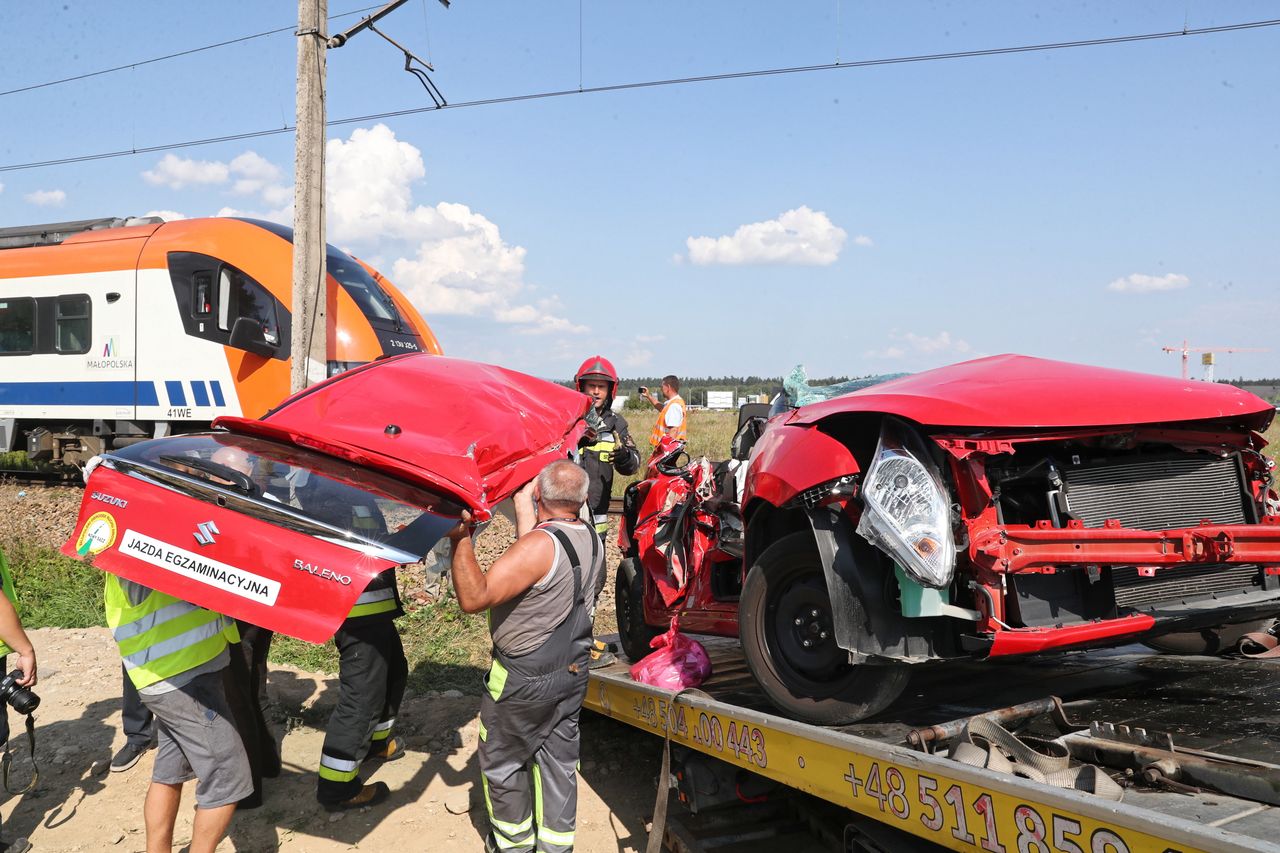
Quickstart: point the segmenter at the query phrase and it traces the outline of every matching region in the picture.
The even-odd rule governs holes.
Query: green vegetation
[[[102,573],[90,565],[66,557],[55,550],[44,547],[9,544],[4,551],[13,574],[18,600],[18,608],[25,628],[53,627],[80,628],[104,625]]]
[[[486,623],[483,617],[463,614],[451,593],[434,602],[419,606],[406,605],[407,613],[398,623],[410,671],[409,686],[413,691],[456,689],[470,693],[479,692],[481,672],[488,667],[490,644]],[[337,672],[338,652],[333,642],[316,645],[277,634],[272,643],[270,658],[271,662],[291,665],[308,671]]]
[[[693,460],[705,455],[712,462],[728,459],[730,452],[730,444],[737,429],[737,412],[701,410],[689,410],[688,415],[688,452]],[[642,463],[640,472],[629,477],[615,475],[613,486],[613,497],[620,497],[627,485],[644,477],[645,465],[650,450],[648,439],[659,412],[650,406],[648,411],[625,412],[632,436],[640,452]]]

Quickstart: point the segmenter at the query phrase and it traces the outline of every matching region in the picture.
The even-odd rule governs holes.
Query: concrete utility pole
[[[299,21],[297,51],[295,171],[291,361],[291,393],[327,378],[328,326],[326,315],[328,296],[326,264],[324,155],[326,114],[325,101],[327,0],[299,0]]]

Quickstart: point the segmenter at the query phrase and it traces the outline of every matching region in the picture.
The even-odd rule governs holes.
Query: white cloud
[[[282,170],[278,167],[255,152],[247,151],[234,158],[228,165],[228,171],[235,180],[232,189],[234,193],[241,195],[258,195],[267,205],[278,206],[286,204],[293,198],[293,188],[282,183]]]
[[[1108,286],[1109,290],[1120,292],[1145,293],[1167,291],[1187,288],[1190,284],[1190,280],[1186,275],[1171,273],[1160,276],[1155,276],[1137,273],[1122,278],[1114,279]]]
[[[27,194],[23,197],[26,201],[32,204],[43,207],[55,207],[60,206],[66,201],[66,193],[60,189],[52,190],[37,190]]]
[[[802,206],[783,213],[776,219],[742,225],[731,236],[711,237],[689,237],[686,241],[689,261],[698,265],[722,264],[729,265],[765,264],[828,265],[836,262],[847,236],[843,229],[833,224],[825,213]]]
[[[948,331],[943,331],[932,337],[909,332],[894,330],[889,333],[889,339],[894,342],[885,348],[865,352],[866,357],[885,359],[901,359],[909,355],[935,355],[939,354],[962,355],[972,352],[972,347],[967,341],[954,336]]]
[[[0,193],[2,193],[5,185],[1,182],[0,183]]]
[[[650,350],[646,348],[635,346],[626,352],[620,362],[626,367],[635,369],[645,367],[652,363],[654,353]]]
[[[229,175],[229,169],[227,164],[217,161],[205,161],[183,158],[168,152],[156,165],[153,169],[142,172],[142,176],[149,184],[166,186],[175,190],[181,189],[189,185],[210,185],[227,182]]]
[[[860,234],[854,237],[853,243],[857,246],[870,248],[875,246],[874,240],[870,236]]]
[[[512,326],[525,333],[581,333],[587,328],[566,318],[557,299],[533,298],[532,289],[524,280],[526,249],[506,242],[496,223],[462,203],[442,202],[432,206],[414,203],[412,185],[425,177],[426,171],[419,148],[398,139],[390,129],[380,124],[372,128],[355,130],[347,140],[330,140],[327,146],[329,239],[336,243],[348,243],[396,257],[386,247],[389,242],[409,249],[390,263],[390,277],[428,317],[449,314],[485,317]]]
[[[171,210],[151,210],[144,214],[144,217],[159,217],[167,222],[181,220],[189,218],[184,214]]]
[[[587,328],[568,319],[559,300],[540,295],[525,280],[525,248],[506,242],[496,223],[462,203],[441,202],[433,206],[414,203],[413,185],[427,176],[421,151],[382,124],[354,130],[348,139],[332,139],[327,142],[327,241],[353,250],[382,269],[426,316],[467,315],[496,321],[524,334],[580,334]],[[215,215],[249,217],[293,225],[293,186],[283,183],[284,171],[253,151],[246,151],[227,163],[179,160],[170,155],[145,176],[149,182],[177,187],[198,174],[209,179],[233,180],[232,192],[260,202],[261,206],[223,206]]]

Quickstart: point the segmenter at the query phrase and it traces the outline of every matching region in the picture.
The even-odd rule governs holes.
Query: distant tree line
[[[783,377],[740,376],[727,375],[723,376],[689,377],[680,376],[680,396],[693,407],[706,405],[707,391],[732,391],[739,396],[760,395],[771,397],[782,390]],[[638,398],[637,389],[643,385],[660,398],[661,376],[621,377],[617,395],[628,397],[627,408],[636,409],[649,408],[648,404]],[[810,377],[807,382],[812,386],[832,385],[862,377],[838,376]],[[573,386],[572,379],[559,383],[569,387]]]

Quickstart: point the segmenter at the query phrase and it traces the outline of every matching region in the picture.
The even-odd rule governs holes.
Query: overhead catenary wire
[[[246,35],[215,43],[107,68],[34,84],[27,85],[0,92],[0,97],[36,90],[92,78],[178,58],[234,45],[285,32],[294,32],[297,24]],[[378,4],[328,16],[330,21],[379,8]]]
[[[595,94],[803,73],[1032,53],[1141,42],[1266,28],[1280,26],[1280,18],[1207,27],[1059,42],[872,59],[670,78],[528,93],[462,101],[439,106],[417,107],[330,120],[326,122],[327,128],[439,111],[514,103],[582,94]],[[294,126],[281,127],[115,151],[0,166],[0,173],[79,163],[267,137],[292,132]]]

